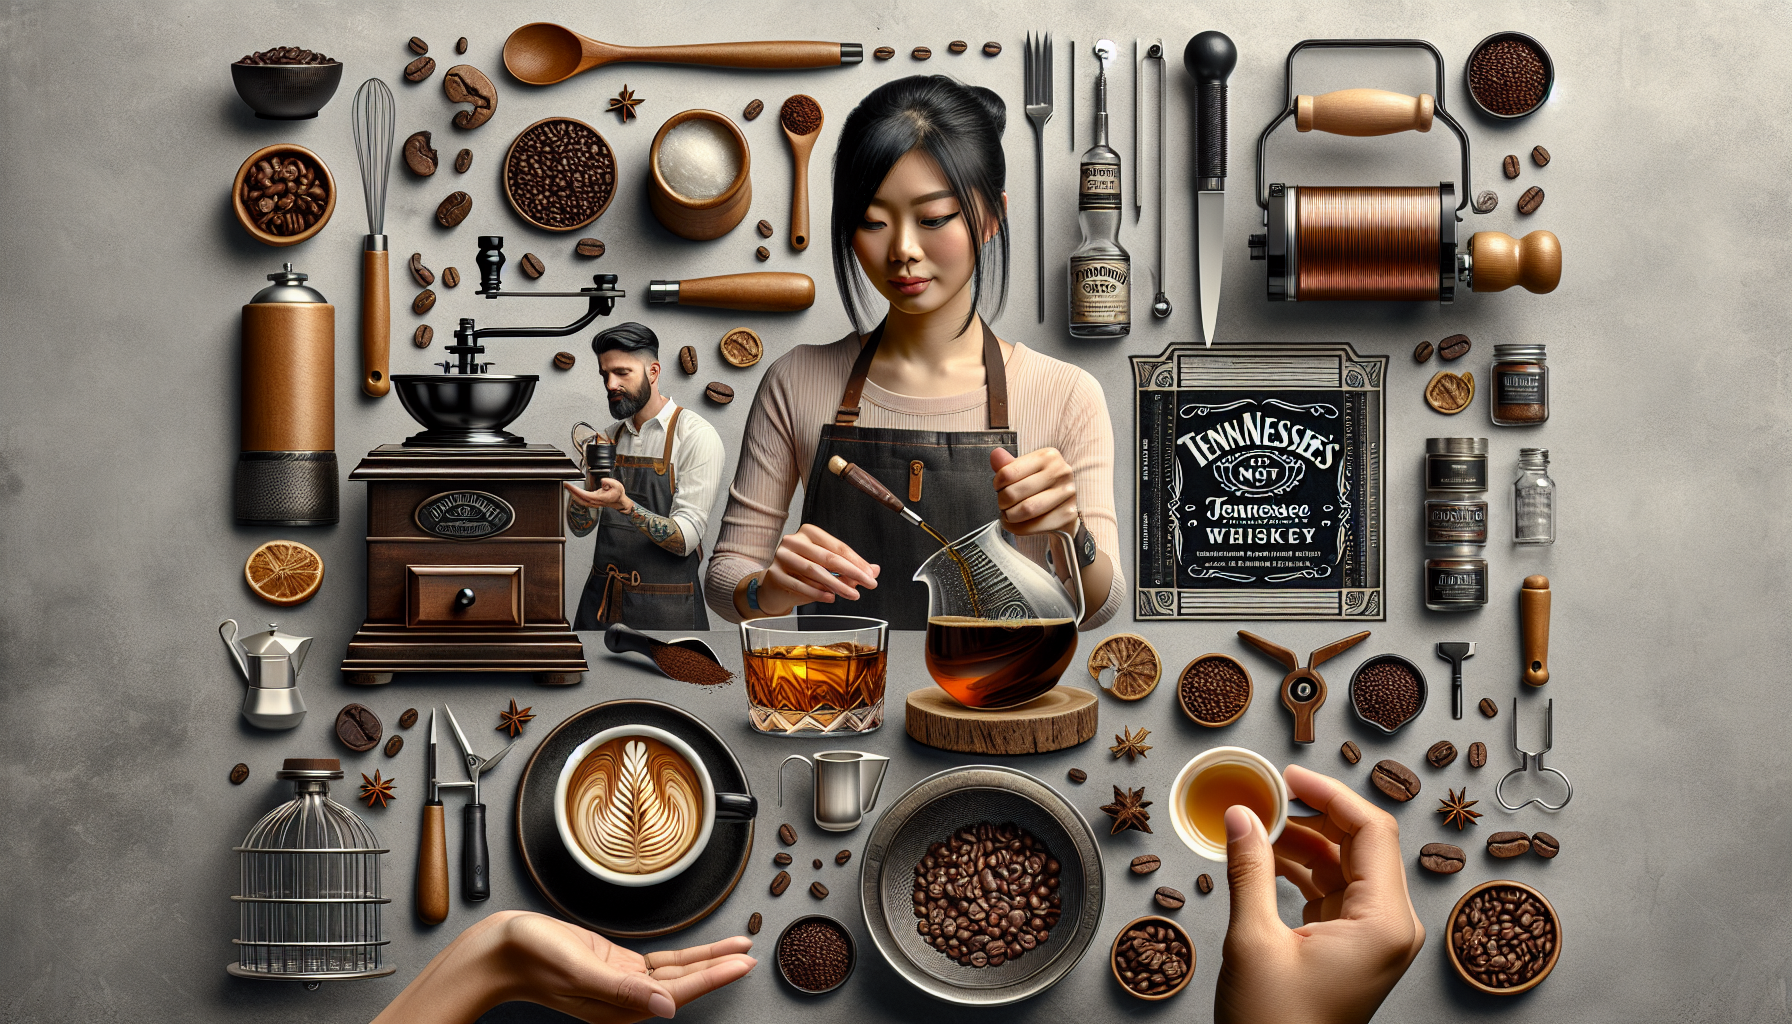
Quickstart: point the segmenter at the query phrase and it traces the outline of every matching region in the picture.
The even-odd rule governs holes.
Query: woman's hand
[[[652,1016],[671,1018],[679,1007],[746,975],[758,962],[746,953],[753,943],[742,935],[704,946],[650,953],[643,957],[585,929],[540,914],[502,910],[463,931],[376,1019],[376,1024],[419,1021],[437,1024],[476,1020],[492,1007],[511,1000],[537,1002],[594,1024],[629,1024]]]
[[[815,525],[805,524],[795,533],[782,537],[757,594],[761,613],[773,615],[785,614],[799,604],[813,602],[828,604],[840,599],[858,600],[858,586],[874,590],[880,570],[878,565],[867,562],[846,544]]]
[[[1014,535],[1032,535],[1059,531],[1074,533],[1077,526],[1076,488],[1071,467],[1057,448],[1045,448],[1017,457],[999,447],[990,452],[990,465],[995,474],[993,481],[1005,528]]]
[[[603,478],[598,489],[594,491],[582,489],[570,483],[563,483],[573,502],[587,508],[607,508],[623,511],[626,500],[626,494],[623,484],[612,478]]]
[[[1236,805],[1226,811],[1231,914],[1215,998],[1216,1022],[1368,1022],[1424,944],[1425,930],[1411,906],[1394,818],[1336,780],[1294,765],[1283,772],[1292,794],[1321,813],[1310,817],[1293,817],[1272,848],[1263,825],[1249,809]],[[1300,928],[1286,928],[1276,910],[1276,875],[1296,883],[1307,900]]]

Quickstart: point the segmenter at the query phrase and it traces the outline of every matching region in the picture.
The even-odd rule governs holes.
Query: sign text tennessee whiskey
[[[1138,551],[1135,570],[1135,619],[1383,619],[1383,383],[1387,356],[1359,356],[1349,344],[1233,344],[1211,349],[1177,343],[1158,356],[1132,356],[1136,397]]]

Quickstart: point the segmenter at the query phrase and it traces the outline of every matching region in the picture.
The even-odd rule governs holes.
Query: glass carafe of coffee
[[[1073,658],[1077,647],[1076,632],[1086,606],[1071,536],[1058,530],[1072,586],[1069,591],[1052,573],[1018,552],[1002,529],[1000,521],[993,521],[932,554],[912,577],[929,587],[929,612],[925,643],[927,668],[935,682],[951,697],[970,708],[988,709],[1010,707],[1030,701],[1054,687]]]

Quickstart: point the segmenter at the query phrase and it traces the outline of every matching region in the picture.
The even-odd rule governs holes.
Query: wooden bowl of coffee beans
[[[1190,720],[1205,727],[1217,728],[1232,724],[1248,709],[1253,697],[1253,686],[1249,673],[1241,662],[1225,654],[1211,653],[1194,658],[1182,671],[1178,678],[1177,694],[1179,706]]]
[[[315,236],[329,221],[337,202],[337,190],[331,171],[313,151],[295,144],[279,143],[254,151],[240,166],[232,186],[232,207],[239,222],[252,237],[272,247],[292,246]]]
[[[1513,880],[1493,880],[1479,884],[1464,894],[1454,907],[1447,922],[1446,945],[1452,965],[1465,983],[1484,993],[1506,996],[1528,991],[1545,980],[1559,960],[1563,938],[1560,919],[1550,902],[1537,889]]]
[[[1110,957],[1110,968],[1115,979],[1130,994],[1142,1000],[1159,1001],[1171,998],[1186,988],[1194,973],[1196,957],[1193,941],[1181,926],[1166,917],[1151,915],[1135,919],[1122,928],[1115,939]]]

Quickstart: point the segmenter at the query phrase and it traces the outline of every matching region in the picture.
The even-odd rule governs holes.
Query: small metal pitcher
[[[219,633],[248,685],[241,711],[250,723],[262,729],[285,730],[297,727],[306,715],[306,708],[297,687],[297,677],[313,639],[280,632],[272,622],[268,630],[238,639],[238,625],[234,619],[226,619],[219,627]]]
[[[811,765],[813,771],[814,821],[822,830],[838,832],[851,831],[859,826],[863,817],[874,808],[889,759],[880,755],[847,750],[817,752],[813,759],[801,754],[790,755],[780,766],[779,801],[783,805],[783,769],[792,760],[800,760]]]

